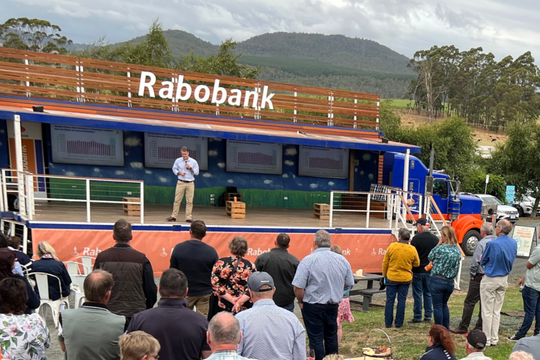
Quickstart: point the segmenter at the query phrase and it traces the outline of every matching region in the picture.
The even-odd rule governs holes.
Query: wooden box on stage
[[[330,206],[329,204],[319,203],[315,203],[314,206],[314,217],[323,220],[329,220],[330,216]]]
[[[123,197],[123,212],[129,216],[139,216],[141,211],[140,206],[140,198],[130,197]]]
[[[226,203],[226,212],[227,216],[229,216],[234,219],[244,219],[246,215],[245,210],[246,210],[246,206],[244,202],[240,202],[228,201]]]

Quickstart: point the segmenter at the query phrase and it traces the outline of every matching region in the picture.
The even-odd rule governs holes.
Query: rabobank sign
[[[262,90],[262,94],[257,91],[253,91],[225,88],[220,85],[220,80],[216,79],[212,90],[206,85],[197,85],[194,89],[190,83],[184,83],[184,75],[180,75],[172,81],[161,81],[161,87],[157,94],[160,98],[181,101],[185,101],[193,97],[195,101],[203,103],[209,101],[217,105],[226,103],[232,106],[237,106],[252,107],[256,109],[260,106],[260,109],[274,109],[272,99],[275,94],[269,92],[268,86],[263,86]],[[138,95],[143,96],[146,94],[152,98],[156,97],[154,86],[157,80],[154,73],[147,71],[142,71],[139,86]],[[261,96],[259,105],[259,96]],[[242,97],[244,100],[242,104]]]

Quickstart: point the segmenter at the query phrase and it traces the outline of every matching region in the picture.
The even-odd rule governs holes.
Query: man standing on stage
[[[172,169],[173,173],[177,176],[178,180],[175,193],[175,197],[172,215],[168,218],[166,220],[170,222],[176,221],[179,213],[181,203],[185,192],[186,198],[186,222],[192,222],[192,212],[195,183],[194,185],[195,175],[199,175],[199,167],[197,161],[189,156],[189,149],[184,145],[181,149],[181,157],[176,160]]]

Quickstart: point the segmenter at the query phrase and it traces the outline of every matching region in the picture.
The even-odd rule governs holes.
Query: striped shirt
[[[236,352],[238,351],[228,350],[226,351],[219,351],[215,352],[206,359],[207,360],[256,360],[243,357]]]
[[[238,348],[238,354],[252,358],[266,360],[306,360],[306,331],[295,314],[276,305],[272,299],[261,299],[256,302],[251,309],[239,313],[235,316],[238,319],[243,336]]]
[[[311,254],[305,257],[300,263],[296,273],[292,284],[298,288],[305,290],[303,301],[312,304],[339,304],[343,296],[344,287],[354,285],[354,279],[351,267],[345,257],[331,251],[329,247],[323,247],[317,249]]]

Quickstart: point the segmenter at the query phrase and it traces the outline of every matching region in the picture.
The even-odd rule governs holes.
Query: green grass
[[[404,99],[387,99],[392,101],[392,107],[396,109],[408,109],[410,105],[411,101],[412,100]]]
[[[418,324],[407,324],[412,317],[413,302],[411,298],[407,303],[404,326],[398,329],[394,328],[388,329],[384,328],[384,307],[371,307],[368,313],[353,311],[355,323],[343,323],[343,339],[340,346],[340,351],[346,358],[361,357],[363,347],[388,346],[388,341],[383,333],[373,330],[380,327],[388,334],[394,347],[394,360],[407,360],[418,359],[424,352],[427,345],[427,335],[431,324],[424,323]],[[484,354],[494,360],[507,360],[515,343],[507,340],[506,337],[514,334],[520,327],[523,318],[513,318],[501,314],[501,324],[499,332],[499,344],[495,347],[489,347]],[[451,328],[456,327],[460,321],[466,293],[455,291],[448,304],[450,309],[451,319]],[[510,286],[506,293],[503,311],[515,311],[523,309],[522,299],[518,286]],[[465,336],[451,334],[457,346],[456,358],[461,359],[465,357]],[[353,305],[354,308],[360,309],[362,305]],[[532,336],[532,328],[527,336]],[[477,320],[474,316],[471,325]],[[475,314],[479,311],[477,306]],[[516,279],[510,279],[512,282]]]

